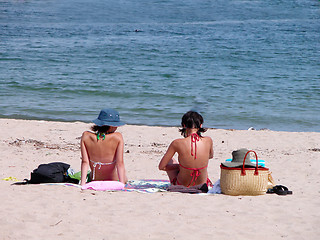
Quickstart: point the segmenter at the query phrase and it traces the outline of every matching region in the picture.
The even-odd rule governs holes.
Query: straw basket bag
[[[232,195],[262,195],[266,193],[268,184],[268,176],[269,170],[268,168],[260,167],[258,169],[258,158],[256,152],[250,150],[245,155],[242,167],[226,167],[220,164],[221,171],[220,182],[221,190],[223,194]],[[251,152],[255,153],[256,160],[256,167],[252,167],[246,168],[245,165],[245,160],[247,156]]]

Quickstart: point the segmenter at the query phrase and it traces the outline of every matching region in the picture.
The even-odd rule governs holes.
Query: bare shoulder
[[[172,141],[170,145],[171,146],[175,148],[177,148],[182,145],[184,144],[182,143],[186,140],[184,139],[176,139]]]
[[[111,137],[112,137],[119,141],[123,141],[123,137],[121,133],[117,132],[115,132],[111,134],[110,133]]]
[[[205,142],[212,143],[213,142],[212,138],[208,136],[204,136],[203,139]]]
[[[86,132],[83,132],[81,139],[84,140],[85,140],[91,137],[94,133],[88,131],[84,131]]]
[[[174,140],[173,139],[172,144],[180,144],[186,139],[180,138]]]

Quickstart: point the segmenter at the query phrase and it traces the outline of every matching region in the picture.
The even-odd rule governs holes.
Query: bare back
[[[117,166],[122,163],[123,165],[123,141],[121,133],[117,133],[117,132],[106,134],[104,139],[100,138],[98,141],[96,134],[89,132],[84,132],[81,139],[81,147],[82,161],[90,165],[91,171],[91,179],[94,175],[94,180],[119,180],[119,177],[117,173]]]
[[[173,173],[174,178],[177,178],[179,184],[187,186],[191,183],[196,185],[206,183],[208,178],[207,167],[209,159],[213,157],[213,145],[211,137],[199,137],[198,141],[191,144],[191,135],[183,139],[177,139],[172,142],[169,147],[166,153],[160,162],[159,167],[160,170],[165,170],[168,174],[171,181],[172,179],[172,175],[170,176],[168,171],[174,171],[174,169],[178,168],[175,177]],[[176,152],[178,155],[179,164],[174,162],[172,158]],[[199,174],[195,179],[193,176],[194,174]]]
[[[183,185],[188,185],[192,179],[191,173],[194,171],[190,169],[199,169],[200,174],[195,182],[196,186],[197,184],[206,183],[208,174],[207,171],[208,162],[211,154],[212,142],[211,138],[207,137],[200,137],[196,143],[193,143],[193,147],[191,147],[191,136],[183,139],[178,139],[173,142],[175,142],[176,150],[178,154],[178,159],[180,167],[180,170],[177,177],[178,181]]]

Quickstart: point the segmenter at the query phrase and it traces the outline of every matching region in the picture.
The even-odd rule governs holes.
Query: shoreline
[[[264,159],[271,172],[276,184],[284,185],[293,191],[293,195],[281,196],[270,194],[259,196],[229,196],[221,194],[197,195],[165,192],[161,193],[103,192],[88,190],[82,191],[77,188],[60,186],[32,185],[23,186],[11,185],[14,181],[3,181],[4,178],[13,177],[21,181],[25,178],[30,178],[30,172],[40,164],[59,161],[67,163],[77,172],[80,168],[80,138],[83,131],[89,130],[91,123],[75,122],[62,122],[38,120],[0,119],[0,150],[2,154],[0,161],[1,172],[0,191],[2,202],[0,210],[5,217],[0,220],[1,239],[56,239],[60,237],[71,237],[95,239],[122,239],[126,237],[133,239],[192,239],[196,236],[209,240],[213,235],[220,239],[236,238],[241,239],[255,238],[266,239],[316,239],[320,233],[318,226],[320,207],[318,201],[320,194],[318,190],[320,176],[319,149],[320,132],[288,132],[210,129],[204,135],[212,137],[214,146],[214,158],[210,160],[208,168],[209,177],[214,182],[220,178],[220,163],[231,157],[232,151],[244,147],[257,151],[259,159]],[[144,126],[126,125],[118,128],[123,135],[125,143],[124,152],[124,160],[129,180],[148,179],[157,179],[168,180],[165,172],[159,171],[157,167],[160,160],[172,140],[181,137],[177,127]],[[90,227],[90,232],[84,225]]]
[[[217,130],[236,131],[266,131],[279,132],[298,133],[320,133],[320,132],[314,131],[293,131],[279,130],[275,130],[266,128],[256,129],[254,127],[250,127],[247,129],[224,128],[206,127],[205,127],[206,129]],[[1,118],[0,116],[0,120],[12,120],[31,121],[36,121],[43,122],[41,121],[47,122],[66,123],[78,123],[76,122],[87,124],[94,124],[90,121],[86,122],[87,121],[73,120],[61,120],[41,119],[37,119],[13,118]],[[127,126],[137,126],[154,127],[173,128],[179,128],[182,126],[178,125],[157,125],[137,124],[124,124]]]

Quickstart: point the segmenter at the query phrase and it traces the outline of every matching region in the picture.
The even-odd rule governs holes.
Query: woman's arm
[[[176,141],[173,141],[168,148],[167,152],[165,154],[161,160],[158,167],[160,171],[161,170],[166,171],[175,169],[180,167],[176,164],[169,164],[169,163],[172,159],[175,153],[177,152],[176,147]]]
[[[213,157],[214,152],[213,149],[213,142],[211,138],[209,136],[210,141],[209,142],[210,146],[209,159],[212,159]]]
[[[81,178],[80,185],[82,185],[86,184],[87,177],[87,173],[89,168],[89,158],[87,150],[84,142],[85,134],[84,132],[81,138],[81,156],[82,160],[81,165]]]
[[[124,162],[123,157],[124,147],[124,143],[122,135],[119,132],[119,141],[118,146],[116,151],[116,155],[115,157],[117,169],[119,181],[125,184],[128,180],[126,174]]]

